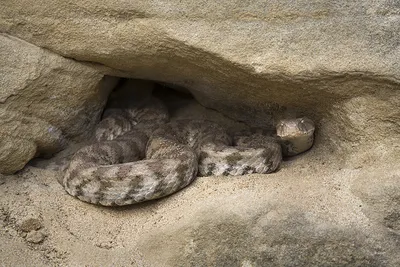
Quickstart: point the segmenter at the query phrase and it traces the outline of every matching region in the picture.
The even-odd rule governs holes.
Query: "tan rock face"
[[[366,4],[356,3],[323,1],[313,2],[306,1],[288,2],[274,1],[245,3],[228,1],[220,1],[218,5],[211,1],[199,3],[188,1],[139,1],[119,3],[114,1],[75,1],[68,5],[61,1],[38,1],[33,4],[23,0],[8,2],[1,11],[0,30],[70,58],[102,64],[111,68],[103,71],[124,76],[161,81],[188,88],[202,104],[258,126],[274,123],[286,115],[307,116],[317,122],[318,134],[317,143],[321,142],[335,149],[341,148],[353,151],[362,142],[386,141],[388,145],[399,139],[400,73],[400,54],[397,34],[400,30],[397,3],[388,1],[371,1]],[[30,6],[22,11],[20,6]]]
[[[37,151],[37,147],[35,143],[31,141],[23,139],[10,137],[11,136],[2,136],[0,143],[0,162],[1,166],[0,169],[0,173],[13,173],[18,170],[22,169],[28,161],[34,157]]]
[[[116,258],[131,266],[131,260],[98,248],[108,247],[110,242],[119,248],[127,246],[124,255],[139,250],[150,267],[164,263],[201,266],[218,265],[264,266],[266,262],[279,265],[386,266],[399,266],[399,211],[393,203],[398,203],[400,148],[400,8],[397,1],[306,1],[210,1],[113,1],[16,0],[3,2],[0,12],[0,100],[0,173],[12,173],[22,168],[29,159],[40,154],[51,154],[60,149],[70,140],[83,140],[90,136],[110,91],[117,81],[116,76],[160,81],[176,88],[187,88],[202,105],[218,110],[228,116],[255,126],[269,126],[286,117],[308,117],[316,123],[315,145],[306,155],[285,164],[281,171],[267,178],[262,176],[249,180],[222,180],[229,193],[220,195],[221,184],[216,184],[211,177],[171,200],[162,200],[159,209],[151,204],[134,210],[135,219],[98,212],[94,207],[90,216],[85,217],[87,206],[83,206],[79,216],[65,208],[65,218],[69,218],[67,235],[57,237],[59,249],[70,252],[67,261],[79,266],[88,254],[79,256],[82,241],[93,253],[93,262],[99,261],[100,266],[110,258]],[[78,229],[80,238],[76,243],[65,245],[70,229]],[[106,241],[103,233],[111,227],[115,234]],[[104,223],[99,234],[99,223],[115,220],[117,224]],[[138,232],[135,239],[130,239],[133,229]],[[62,198],[55,206],[64,204],[66,200]],[[91,235],[98,235],[95,246]],[[37,197],[37,191],[32,191],[31,198]],[[238,208],[234,215],[225,213]]]
[[[0,35],[0,57],[2,63],[0,69],[1,76],[0,85],[0,135],[2,139],[0,162],[0,173],[12,173],[20,169],[35,155],[51,154],[65,147],[68,139],[78,140],[89,136],[90,131],[98,120],[99,116],[108,94],[107,87],[113,81],[107,79],[100,83],[104,77],[100,72],[82,64],[62,57],[13,37],[6,35]]]

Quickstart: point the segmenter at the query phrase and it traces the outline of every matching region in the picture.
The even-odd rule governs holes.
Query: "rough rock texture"
[[[139,1],[129,2],[101,1],[69,2],[44,0],[35,2],[21,1],[7,1],[0,12],[0,30],[70,58],[99,63],[121,71],[132,77],[163,81],[188,88],[201,103],[225,112],[236,118],[251,120],[255,124],[271,123],[271,117],[286,114],[307,115],[314,118],[319,125],[319,134],[335,147],[354,149],[360,142],[386,140],[389,145],[399,138],[399,101],[400,51],[398,46],[400,26],[399,20],[400,8],[396,1],[376,1],[348,3],[348,1],[303,1],[291,2],[274,1],[234,2],[226,0],[216,4],[212,1],[201,2],[185,1]]]
[[[59,174],[30,167],[19,175],[6,178],[0,185],[2,219],[0,253],[9,265],[26,265],[26,258],[30,264],[44,265],[197,266],[399,266],[400,234],[399,218],[400,166],[400,6],[398,1],[381,0],[371,1],[229,1],[113,1],[9,0],[2,3],[0,14],[0,57],[1,63],[0,96],[0,172],[9,173],[21,168],[32,155],[57,151],[61,139],[79,139],[88,136],[115,78],[99,84],[104,74],[162,81],[178,88],[185,87],[204,105],[256,126],[271,124],[284,116],[305,115],[317,123],[316,142],[312,151],[285,164],[277,174],[236,178],[210,177],[200,179],[185,191],[156,202],[125,209],[101,209],[81,203],[65,195],[55,180]],[[30,244],[17,226],[24,209],[38,209],[43,227],[29,235]],[[179,110],[184,114],[190,114],[191,110]],[[14,257],[15,250],[24,255]]]
[[[77,62],[60,56],[13,37],[2,34],[0,38],[0,58],[2,63],[0,67],[0,140],[0,173],[12,173],[22,168],[33,156],[51,154],[65,147],[68,139],[78,139],[87,138],[94,125],[98,122],[100,113],[103,107],[112,84],[114,84],[115,78],[103,80],[103,74],[93,68]]]

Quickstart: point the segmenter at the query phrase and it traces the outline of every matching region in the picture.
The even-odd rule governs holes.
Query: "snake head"
[[[305,151],[309,149],[313,145],[315,127],[314,122],[306,117],[290,119],[284,119],[279,122],[276,127],[277,132],[277,136],[279,136],[283,150],[285,155],[290,156],[296,155]]]

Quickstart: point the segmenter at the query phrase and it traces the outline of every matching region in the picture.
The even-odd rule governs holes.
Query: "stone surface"
[[[400,31],[400,8],[396,2],[383,0],[362,2],[332,1],[255,1],[251,3],[223,0],[216,5],[214,1],[148,1],[120,2],[112,0],[102,1],[73,1],[67,5],[62,1],[41,0],[33,4],[25,0],[7,1],[0,12],[0,30],[70,58],[102,64],[109,67],[105,72],[111,74],[115,70],[122,70],[126,76],[161,81],[188,88],[202,104],[219,110],[233,117],[260,125],[271,124],[276,119],[289,115],[308,116],[317,122],[319,136],[334,149],[353,150],[362,143],[385,141],[388,146],[399,138],[399,119],[400,93],[399,89],[400,63],[399,37],[396,33]],[[381,151],[375,151],[379,159]]]
[[[22,169],[28,161],[34,157],[37,151],[37,147],[35,143],[31,141],[13,137],[7,136],[1,136],[0,145],[0,173],[13,173],[18,170]]]
[[[88,137],[99,116],[108,94],[109,89],[115,82],[115,78],[103,80],[103,74],[91,67],[70,59],[66,59],[60,56],[10,36],[2,34],[0,38],[0,58],[2,63],[0,67],[0,123],[0,173],[12,173],[20,169],[35,155],[50,155],[65,147],[67,140],[79,140]]]
[[[36,244],[42,243],[46,236],[45,235],[42,231],[39,231],[33,230],[28,233],[27,234],[25,238],[28,242]]]
[[[0,136],[2,140],[0,171],[10,173],[21,168],[31,155],[51,153],[59,148],[62,139],[82,139],[89,136],[110,89],[118,80],[103,74],[161,81],[176,88],[189,90],[200,103],[255,126],[266,126],[286,116],[307,116],[316,122],[316,144],[308,153],[286,162],[278,173],[270,175],[255,175],[236,178],[218,177],[201,178],[184,191],[159,201],[122,209],[106,209],[84,204],[66,195],[56,181],[60,173],[29,167],[17,175],[5,177],[0,185],[0,224],[0,253],[6,265],[27,265],[25,255],[40,265],[78,266],[82,265],[157,266],[400,266],[400,234],[399,217],[400,167],[400,7],[397,1],[378,0],[374,1],[245,1],[107,1],[16,0],[3,2],[0,14],[0,54],[1,63],[0,119]],[[38,209],[49,234],[46,241],[38,244],[34,254],[15,229],[25,209]],[[183,106],[179,111],[185,115],[195,111]]]

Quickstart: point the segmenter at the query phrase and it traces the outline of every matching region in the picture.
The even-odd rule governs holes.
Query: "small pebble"
[[[28,233],[25,238],[28,242],[32,243],[37,244],[41,242],[45,239],[46,235],[42,232],[41,231],[37,231],[33,230]]]

